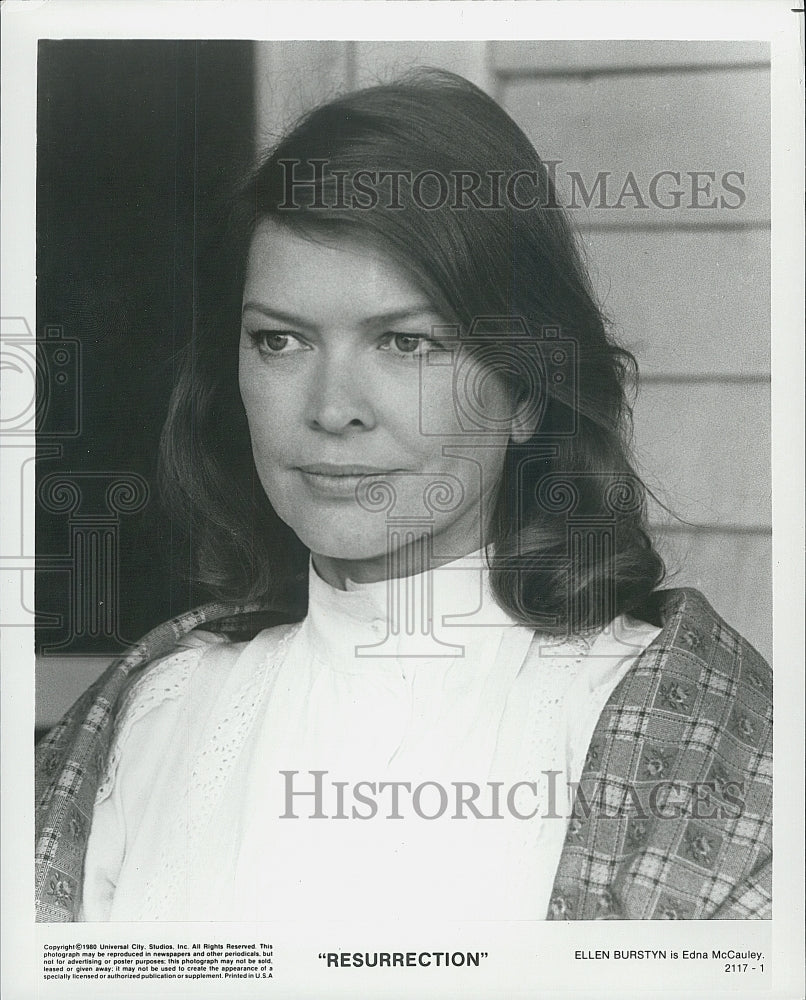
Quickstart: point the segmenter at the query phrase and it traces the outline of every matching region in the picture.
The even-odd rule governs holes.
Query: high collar
[[[309,569],[309,606],[306,624],[315,652],[334,665],[345,664],[351,669],[377,656],[385,658],[410,657],[421,659],[443,658],[459,655],[467,642],[485,638],[487,633],[518,624],[499,605],[492,594],[486,553],[483,549],[425,572],[405,577],[369,583],[346,582],[346,590],[336,589],[321,578],[311,562]]]

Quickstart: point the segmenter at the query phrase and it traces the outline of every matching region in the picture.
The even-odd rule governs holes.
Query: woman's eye
[[[267,330],[258,330],[249,333],[250,338],[263,354],[289,354],[305,348],[296,336],[290,332]]]
[[[438,343],[423,334],[403,333],[389,333],[384,337],[383,349],[402,355],[422,355],[431,350],[439,349]]]

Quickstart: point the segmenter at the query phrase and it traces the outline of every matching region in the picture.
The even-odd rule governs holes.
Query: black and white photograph
[[[176,4],[173,25],[134,20],[136,3],[116,22],[111,5],[44,4],[56,16],[80,9],[87,22],[32,32],[26,77],[30,148],[4,167],[3,206],[15,209],[12,176],[25,161],[26,241],[12,266],[3,232],[4,713],[11,657],[31,663],[14,681],[16,754],[29,764],[14,872],[36,992],[7,996],[187,996],[522,996],[799,995],[802,804],[802,660],[802,311],[780,294],[802,222],[786,184],[801,185],[802,123],[780,149],[781,119],[797,106],[789,47],[771,29],[752,31],[761,4],[715,4],[699,37],[658,28],[627,30],[628,5],[569,3],[541,28],[545,4],[411,4],[410,38],[401,4]],[[314,12],[331,28],[309,39]],[[395,29],[377,30],[385,6]]]

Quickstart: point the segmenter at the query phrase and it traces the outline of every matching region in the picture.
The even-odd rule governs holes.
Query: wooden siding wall
[[[590,192],[599,171],[609,172],[604,208],[596,195],[587,209],[577,181],[574,217],[586,249],[597,292],[620,340],[636,354],[643,377],[635,414],[635,451],[639,469],[654,492],[679,520],[652,503],[652,522],[669,570],[668,585],[693,585],[768,658],[772,651],[770,446],[769,49],[763,42],[707,42],[328,42],[256,43],[257,145],[262,149],[299,113],[337,90],[391,78],[416,65],[438,66],[466,76],[495,96],[527,133],[544,159],[558,161],[557,181],[569,204],[574,194],[570,173],[577,172]],[[679,172],[684,193],[679,208],[657,207],[648,195],[650,180],[662,171]],[[711,191],[695,197],[703,205],[717,199],[715,208],[695,208],[689,172],[713,172]],[[628,194],[614,207],[631,171],[645,207]],[[671,203],[672,179],[662,177],[655,200]],[[731,170],[727,183],[742,190],[741,198],[722,184],[722,176]]]
[[[578,43],[493,43],[490,61],[495,69],[495,95],[525,130],[545,159],[562,160],[557,177],[571,198],[566,170],[579,172],[590,190],[599,170],[613,173],[607,203],[614,204],[628,172],[633,171],[648,208],[636,207],[636,198],[624,198],[624,209],[591,207],[574,213],[589,252],[598,292],[622,342],[637,355],[643,377],[635,415],[635,440],[640,469],[655,492],[685,523],[677,522],[655,505],[651,515],[674,585],[695,585],[765,655],[771,657],[770,351],[769,136],[769,52],[763,43],[619,43],[600,48]],[[684,190],[688,172],[711,171],[717,178],[711,196],[696,199],[706,205],[723,194],[732,206],[740,201],[720,186],[727,171],[743,173],[745,202],[739,207],[693,208],[690,186],[679,209],[657,208],[646,195],[649,180],[663,170],[680,172]]]

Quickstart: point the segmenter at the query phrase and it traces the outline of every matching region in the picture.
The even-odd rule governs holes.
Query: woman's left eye
[[[424,334],[390,332],[384,336],[382,343],[382,349],[401,355],[417,356],[427,353],[431,350],[439,349],[438,343]]]

